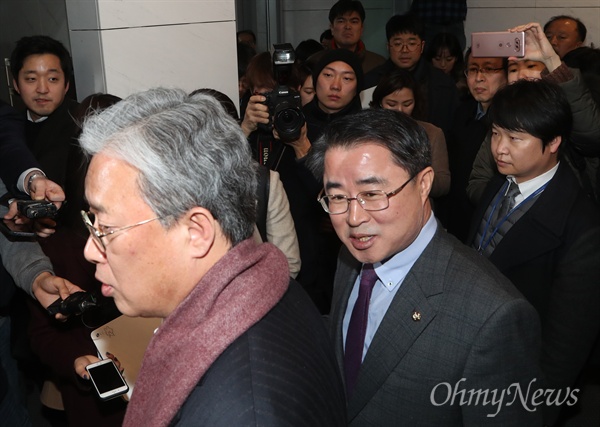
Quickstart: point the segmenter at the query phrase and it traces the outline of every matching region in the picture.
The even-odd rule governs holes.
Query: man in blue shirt
[[[333,122],[313,146],[308,162],[315,175],[323,177],[324,188],[319,198],[345,248],[340,252],[335,280],[330,326],[338,362],[346,380],[349,425],[399,426],[404,425],[450,426],[513,425],[539,425],[541,413],[524,401],[508,405],[509,400],[472,399],[479,389],[513,395],[518,387],[526,394],[535,389],[539,371],[539,324],[535,311],[506,279],[488,262],[447,234],[437,222],[432,212],[429,196],[434,174],[431,164],[430,146],[425,133],[413,120],[399,112],[383,110],[367,110]]]

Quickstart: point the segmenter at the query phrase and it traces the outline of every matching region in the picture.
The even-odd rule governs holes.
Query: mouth
[[[340,99],[340,97],[336,95],[329,95],[328,98],[329,99],[332,101],[339,101]]]
[[[103,296],[108,297],[112,297],[114,292],[114,288],[112,286],[105,283],[102,283],[101,288],[101,292]]]
[[[355,249],[360,250],[365,250],[371,247],[375,242],[375,237],[377,236],[371,235],[350,235],[350,242]]]

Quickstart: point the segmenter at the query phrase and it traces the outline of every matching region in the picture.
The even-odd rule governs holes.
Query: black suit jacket
[[[517,404],[508,406],[504,403],[495,417],[486,417],[499,409],[495,405],[471,404],[460,405],[457,398],[451,405],[447,387],[471,390],[507,389],[511,384],[518,383],[524,391],[532,380],[539,378],[539,323],[535,311],[511,284],[487,261],[438,227],[436,234],[409,272],[393,300],[371,343],[361,368],[355,389],[348,402],[348,418],[350,426],[477,426],[506,425],[535,426],[541,424],[539,411],[530,413]],[[338,260],[330,325],[338,363],[343,372],[342,322],[351,290],[362,265],[343,247]],[[420,321],[413,318],[413,312],[421,313]]]
[[[23,129],[23,118],[10,106],[0,100],[0,177],[10,192],[16,192],[16,182],[21,173],[30,168],[39,168],[39,164],[25,145],[25,139]]]
[[[600,215],[598,210],[583,192],[572,172],[565,162],[561,162],[556,174],[534,204],[513,226],[495,249],[489,259],[510,279],[538,311],[542,324],[542,368],[547,377],[547,388],[564,389],[573,385],[589,356],[600,329]],[[487,207],[505,181],[504,175],[492,179],[474,216],[468,243],[473,244],[475,234]],[[545,421],[551,424],[557,414],[556,406],[548,409]]]

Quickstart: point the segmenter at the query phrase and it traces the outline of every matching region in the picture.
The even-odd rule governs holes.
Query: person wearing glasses
[[[148,345],[124,419],[124,426],[204,426],[277,425],[345,426],[345,401],[340,377],[322,318],[300,285],[290,278],[286,256],[271,243],[257,243],[253,237],[256,214],[256,172],[250,147],[240,126],[213,96],[201,93],[191,96],[177,89],[155,89],[130,96],[101,113],[86,120],[80,140],[84,152],[92,157],[86,177],[85,192],[91,211],[81,213],[90,234],[83,254],[94,264],[103,295],[114,298],[116,306],[125,316],[158,317],[165,319]],[[75,364],[76,372],[84,378],[86,361],[80,357]],[[88,355],[87,364],[95,359]]]
[[[440,218],[448,231],[464,242],[467,236],[475,206],[469,200],[466,193],[466,189],[475,158],[480,147],[485,139],[489,129],[486,119],[487,110],[496,92],[507,84],[507,59],[496,57],[473,57],[470,47],[465,56],[465,62],[466,66],[463,70],[470,96],[462,100],[456,111],[454,122],[447,139],[448,153],[452,180],[448,197],[441,202],[439,208]]]
[[[414,15],[407,14],[392,16],[386,24],[386,33],[389,58],[385,63],[366,74],[363,94],[360,95],[365,109],[371,99],[372,92],[383,76],[398,68],[408,70],[418,84],[425,103],[425,115],[424,120],[440,128],[446,133],[451,128],[454,113],[459,101],[459,94],[453,79],[442,71],[434,67],[424,56],[425,47],[423,23]]]
[[[371,109],[334,121],[314,144],[308,159],[309,166],[317,176],[322,176],[324,186],[319,198],[344,246],[339,254],[329,326],[340,369],[344,374],[348,403],[349,426],[433,426],[540,425],[540,411],[529,412],[521,403],[492,405],[451,397],[479,390],[525,389],[539,374],[540,325],[535,310],[491,264],[444,231],[432,212],[429,195],[434,177],[430,147],[425,131],[413,120],[400,112],[383,109]]]

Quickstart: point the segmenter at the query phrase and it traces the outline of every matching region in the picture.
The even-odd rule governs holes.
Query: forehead
[[[340,19],[349,20],[359,19],[357,20],[361,21],[361,19],[360,14],[356,11],[349,11],[337,16],[336,16],[335,20],[342,20]]]
[[[548,26],[548,30],[558,31],[575,32],[577,31],[577,24],[575,21],[568,19],[558,19],[553,22]]]
[[[355,75],[355,73],[353,69],[350,65],[345,62],[341,61],[335,61],[326,65],[323,69],[323,70],[327,70],[332,71],[339,73],[349,73],[353,75]]]
[[[26,72],[31,71],[41,65],[42,67],[51,69],[49,71],[63,72],[59,57],[53,54],[45,53],[41,54],[35,54],[29,55],[24,59],[23,64],[21,70]]]
[[[543,70],[545,67],[544,63],[537,61],[528,60],[522,61],[515,61],[511,60],[508,64],[508,67],[512,69],[516,67],[518,69],[522,69],[526,68],[538,70]]]
[[[492,57],[479,57],[475,58],[471,55],[469,55],[468,64],[469,66],[474,65],[481,67],[501,68],[503,62],[502,58]]]
[[[409,32],[400,32],[402,33],[397,33],[393,35],[390,39],[390,41],[401,40],[416,40],[420,41],[421,40],[419,36],[417,34]]]
[[[102,153],[93,156],[86,176],[85,185],[85,194],[91,208],[95,209],[100,212],[109,212],[124,207],[135,199],[135,203],[144,203],[141,198],[137,182],[138,180],[139,171],[129,163]]]
[[[328,149],[325,155],[325,174],[335,175],[335,177],[352,176],[373,175],[374,172],[381,173],[391,166],[398,167],[393,161],[391,151],[387,148],[375,142],[366,141],[350,146],[335,146]]]

